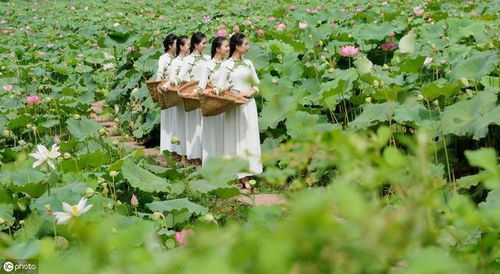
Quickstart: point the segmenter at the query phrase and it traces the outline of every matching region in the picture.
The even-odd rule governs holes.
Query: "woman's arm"
[[[248,91],[240,93],[240,96],[243,97],[252,97],[254,94],[259,92],[259,88],[258,86],[260,82],[260,81],[257,74],[252,62],[249,60],[248,59],[250,70],[251,70],[251,74],[252,88]]]
[[[186,80],[186,76],[188,73],[189,66],[192,59],[189,55],[188,57],[184,58],[179,73],[175,78],[173,83],[176,85],[179,85],[185,78]]]
[[[165,65],[164,58],[160,57],[158,61],[158,68],[156,74],[156,79],[163,79],[164,75]]]
[[[201,73],[201,75],[198,86],[195,91],[198,92],[199,92],[205,89],[208,83],[209,79],[208,80],[209,76],[208,69],[209,71],[208,65],[208,61],[205,65],[204,63]]]
[[[216,86],[215,90],[216,94],[220,94],[224,89],[224,88],[226,85],[226,79],[227,79],[229,74],[229,70],[227,66],[227,64],[223,63],[221,66],[218,78],[216,84],[215,82]]]
[[[169,77],[168,81],[169,83],[173,83],[174,82],[176,77],[177,77],[176,71],[178,66],[179,66],[178,60],[174,60],[170,66],[169,69]]]

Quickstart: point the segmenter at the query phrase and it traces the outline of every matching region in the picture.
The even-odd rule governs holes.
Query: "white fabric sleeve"
[[[193,59],[189,56],[187,57],[186,57],[182,63],[181,68],[179,73],[175,79],[175,84],[178,85],[185,79],[189,78],[187,77],[189,65],[191,59]]]
[[[215,89],[217,94],[219,94],[223,91],[226,84],[226,80],[228,76],[229,72],[229,70],[225,64],[222,64],[220,68],[219,76],[217,80],[216,87]]]
[[[209,80],[208,77],[208,63],[204,65],[201,72],[201,76],[199,82],[198,89],[201,90],[205,89]]]
[[[164,76],[165,62],[162,62],[163,60],[164,59],[160,57],[158,61],[158,69],[156,73],[156,79],[163,79]]]
[[[178,60],[174,60],[170,66],[169,69],[169,74],[168,72],[169,77],[168,81],[172,83],[176,80],[174,79],[178,76],[175,74],[176,68],[177,68],[179,64],[178,65]]]
[[[260,81],[257,74],[253,64],[251,61],[249,61],[251,70],[252,78],[252,88],[258,92],[259,92],[259,88],[258,86],[260,82]]]

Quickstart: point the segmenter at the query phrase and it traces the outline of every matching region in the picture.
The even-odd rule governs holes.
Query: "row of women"
[[[207,44],[207,38],[202,32],[196,32],[190,39],[186,36],[167,35],[163,42],[165,51],[158,61],[157,79],[164,79],[168,80],[165,86],[172,87],[177,86],[183,82],[199,81],[198,87],[194,92],[210,92],[219,93],[225,90],[232,92],[238,97],[248,99],[246,103],[228,110],[221,114],[215,116],[203,117],[200,108],[186,113],[181,102],[175,106],[161,111],[161,125],[160,148],[162,152],[166,150],[177,156],[186,156],[188,160],[196,164],[204,164],[208,158],[225,156],[242,158],[248,160],[250,173],[239,173],[237,178],[248,188],[248,176],[262,173],[261,155],[257,108],[255,101],[252,96],[259,91],[258,86],[259,80],[252,62],[244,57],[249,48],[249,42],[243,33],[236,33],[232,35],[229,41],[224,37],[215,37],[211,44],[211,56],[203,54]],[[215,89],[206,89],[209,82]],[[181,142],[171,142],[176,139]]]

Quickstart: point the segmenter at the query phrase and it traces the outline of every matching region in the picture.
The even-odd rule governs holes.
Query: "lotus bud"
[[[151,218],[154,220],[159,220],[161,218],[165,218],[165,217],[161,212],[155,211],[157,212],[154,212]]]
[[[118,172],[114,170],[113,170],[109,172],[109,175],[112,177],[116,177],[118,174]]]
[[[135,207],[139,205],[139,203],[137,198],[134,193],[131,198],[131,204],[134,208]]]
[[[94,189],[93,189],[89,187],[87,188],[86,188],[85,192],[85,196],[89,198],[95,193]]]
[[[372,102],[372,98],[370,97],[366,97],[365,100],[365,102],[369,104],[370,103]]]
[[[205,220],[209,222],[214,222],[215,220],[214,216],[212,214],[208,213],[202,218]]]

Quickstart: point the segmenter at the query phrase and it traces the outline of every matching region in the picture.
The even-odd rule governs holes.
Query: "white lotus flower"
[[[47,163],[52,169],[56,169],[55,165],[52,160],[55,159],[61,155],[60,151],[59,153],[59,148],[57,144],[53,144],[53,145],[50,151],[44,146],[39,144],[38,146],[37,144],[37,152],[28,154],[38,160],[34,163],[33,164],[33,168],[35,168],[45,163]]]
[[[53,214],[57,220],[57,224],[65,224],[69,222],[73,217],[77,217],[85,213],[92,208],[93,204],[86,205],[87,201],[86,197],[82,197],[78,204],[72,206],[65,202],[62,202],[64,212],[54,212]]]

